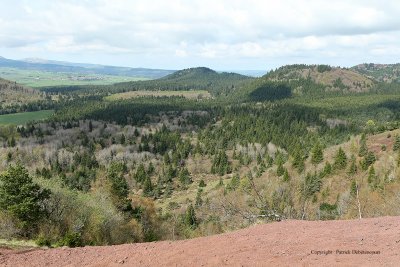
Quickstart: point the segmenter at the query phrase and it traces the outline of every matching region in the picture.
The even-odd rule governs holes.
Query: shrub
[[[80,233],[70,233],[72,232],[68,233],[56,244],[59,246],[78,247],[80,247],[84,245]]]
[[[50,247],[51,247],[51,242],[45,235],[41,234],[36,238],[35,242],[37,245],[43,247],[43,246]]]
[[[335,220],[338,215],[337,206],[336,204],[322,203],[319,208],[320,214],[320,219],[323,220]]]

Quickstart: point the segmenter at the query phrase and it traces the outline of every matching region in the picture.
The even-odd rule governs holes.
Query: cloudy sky
[[[377,1],[361,0],[328,1],[318,0],[175,0],[1,0],[0,17],[0,56],[15,59],[34,57],[51,59],[127,66],[177,69],[196,66],[206,66],[220,70],[239,70],[250,69],[268,70],[285,64],[300,63],[325,63],[333,65],[350,66],[365,62],[389,63],[400,62],[400,4],[398,0],[381,0]]]

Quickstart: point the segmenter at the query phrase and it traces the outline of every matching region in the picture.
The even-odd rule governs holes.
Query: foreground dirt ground
[[[368,219],[340,221],[298,221],[292,220],[254,226],[249,228],[225,234],[182,241],[167,241],[150,243],[97,247],[44,249],[40,249],[32,251],[12,251],[0,248],[0,266],[169,266],[317,266],[398,266],[400,262],[400,217],[382,217]]]

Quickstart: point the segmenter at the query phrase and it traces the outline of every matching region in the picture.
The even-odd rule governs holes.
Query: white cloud
[[[161,67],[178,68],[207,63],[210,67],[223,68],[257,68],[261,66],[283,64],[301,60],[309,62],[324,62],[329,60],[337,65],[355,64],[367,60],[381,61],[390,60],[400,61],[398,57],[400,30],[400,6],[397,1],[357,0],[353,1],[291,0],[280,1],[242,0],[171,0],[167,1],[159,0],[148,1],[132,0],[39,0],[35,1],[19,0],[2,0],[2,9],[0,9],[0,55],[37,56],[59,59],[77,58],[83,61],[95,58],[101,63],[132,65],[157,64],[150,67]]]

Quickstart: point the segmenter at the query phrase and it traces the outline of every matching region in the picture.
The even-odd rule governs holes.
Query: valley
[[[351,220],[349,224],[369,223],[383,216],[400,216],[399,202],[400,176],[400,83],[379,81],[354,70],[323,65],[289,65],[257,78],[231,73],[220,73],[205,67],[181,70],[157,79],[98,85],[62,85],[31,88],[12,81],[3,80],[0,125],[0,238],[7,240],[33,240],[38,247],[95,246],[157,241],[156,246],[164,247],[165,242],[212,236],[174,244],[192,244],[237,235],[241,232],[217,235],[253,226],[261,231],[276,230],[283,234],[283,227],[295,232],[296,225],[303,225],[311,235],[320,235],[323,228],[338,220]],[[63,247],[48,253],[40,249],[22,255],[45,255],[48,265],[53,253],[64,253]],[[0,264],[16,260],[12,252],[4,252]],[[310,261],[310,246],[303,248],[305,263]],[[116,259],[109,257],[103,264],[109,264]],[[363,227],[362,238],[368,235]],[[320,229],[313,232],[309,225]],[[22,188],[17,193],[11,188]],[[338,221],[345,227],[347,221]]]

